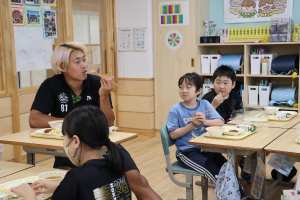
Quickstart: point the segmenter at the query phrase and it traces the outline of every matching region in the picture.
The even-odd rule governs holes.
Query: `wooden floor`
[[[168,175],[165,170],[166,165],[161,142],[160,136],[158,130],[155,137],[151,138],[144,136],[140,136],[132,140],[126,142],[122,144],[127,150],[129,152],[136,163],[142,175],[146,177],[151,187],[165,200],[174,200],[180,198],[185,198],[185,188],[180,187],[174,184],[170,179]],[[291,187],[281,186],[276,186],[266,195],[265,199],[274,200],[280,200],[280,196],[283,189],[292,189]],[[48,156],[42,155],[36,155],[36,161],[45,160],[37,164],[38,166],[53,167],[54,158]],[[194,185],[194,200],[201,200],[201,187]],[[214,189],[209,188],[209,200],[216,200]],[[170,148],[171,152],[171,157],[173,163],[176,160],[175,155],[176,147],[174,146]],[[250,194],[250,186],[246,183],[241,183],[245,190],[246,194]],[[267,165],[267,178],[271,179],[271,172],[272,168]],[[181,175],[176,175],[177,178],[182,181],[185,181],[185,177]],[[300,164],[296,163],[295,167],[300,169]],[[24,157],[22,162],[26,163],[26,157]],[[194,181],[200,179],[195,176]],[[296,182],[296,177],[291,181]],[[134,195],[133,194],[133,199],[136,199]],[[268,186],[271,184],[267,184],[267,188]],[[271,156],[269,154],[268,158]]]

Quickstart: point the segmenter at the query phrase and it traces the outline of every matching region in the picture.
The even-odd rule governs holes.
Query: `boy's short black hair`
[[[225,76],[231,79],[233,84],[236,79],[236,76],[235,72],[232,67],[231,67],[224,65],[222,65],[219,67],[214,71],[212,79],[213,81],[214,82],[217,77]]]
[[[196,87],[196,91],[197,91],[201,88],[203,87],[203,83],[201,78],[197,73],[193,72],[191,73],[187,73],[180,78],[178,82],[178,86],[180,86],[183,82],[184,80],[187,83],[192,85]],[[199,96],[198,94],[197,97]]]

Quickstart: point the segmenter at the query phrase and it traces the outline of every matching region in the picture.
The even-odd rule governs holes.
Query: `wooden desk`
[[[235,172],[238,173],[237,165],[236,167],[235,163],[235,159],[236,155],[240,155],[247,156],[252,155],[251,162],[251,166],[256,166],[257,160],[257,156],[253,152],[259,152],[263,151],[264,147],[265,147],[281,135],[286,131],[286,129],[276,128],[259,128],[258,132],[254,133],[243,139],[239,140],[229,140],[213,138],[204,137],[203,135],[196,138],[190,141],[189,140],[189,144],[202,146],[202,150],[206,152],[227,153],[233,155],[231,160],[234,167],[235,165]],[[254,177],[255,171],[255,167],[251,167],[251,177]],[[266,165],[265,159],[265,155],[263,161]],[[264,193],[262,193],[262,198],[264,197]]]
[[[300,119],[299,114],[296,115],[298,116],[296,116],[292,119],[286,122],[273,121],[263,122],[259,123],[260,125],[272,128],[280,128],[289,129],[293,127],[294,126],[299,123]],[[234,125],[238,124],[242,124],[245,122],[242,120],[233,120],[229,122],[226,123],[229,124],[234,124]]]
[[[64,151],[63,142],[62,140],[50,139],[45,138],[41,138],[31,137],[33,136],[29,135],[37,129],[32,129],[30,130],[21,132],[0,137],[0,143],[15,145],[19,145],[23,146],[24,151],[27,152],[27,164],[31,164],[35,165],[35,153],[45,154],[48,155],[61,156],[66,157],[66,155]],[[138,135],[133,133],[115,132],[110,132],[109,136],[110,140],[116,144],[119,144],[137,137]]]
[[[296,143],[295,141],[300,135],[297,131],[296,129],[291,129],[287,131],[275,140],[264,148],[264,151],[270,153],[274,153],[283,154],[287,155],[289,159],[293,161],[300,162],[300,144]]]
[[[31,168],[12,174],[2,178],[0,178],[0,184],[4,183],[18,179],[21,179],[32,176],[36,176],[41,173],[49,171],[64,171],[68,172],[65,170],[63,170],[51,168],[47,168],[39,166],[36,166]]]
[[[11,162],[0,161],[0,179],[11,174],[17,173],[17,172],[21,171],[34,167],[33,165],[24,164]]]
[[[300,128],[300,122],[298,123],[291,128],[293,129]]]

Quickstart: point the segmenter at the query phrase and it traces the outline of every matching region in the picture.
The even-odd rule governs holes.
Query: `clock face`
[[[165,37],[165,42],[168,48],[172,50],[176,50],[180,48],[182,44],[183,40],[182,34],[178,31],[176,30],[172,30],[168,32]]]

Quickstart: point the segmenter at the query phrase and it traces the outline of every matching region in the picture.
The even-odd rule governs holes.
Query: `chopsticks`
[[[204,113],[206,113],[205,115],[214,114],[218,114],[216,113],[207,113],[205,112],[207,112],[213,108],[212,106],[211,108],[203,112]],[[193,115],[191,116],[195,116],[197,115]]]
[[[96,75],[102,78],[104,78],[106,77],[100,74],[94,70],[90,71],[95,75]],[[119,85],[115,83],[114,82],[114,86],[117,87]]]
[[[203,115],[217,114],[218,113],[207,113]],[[196,115],[191,115],[194,116],[198,116]]]

